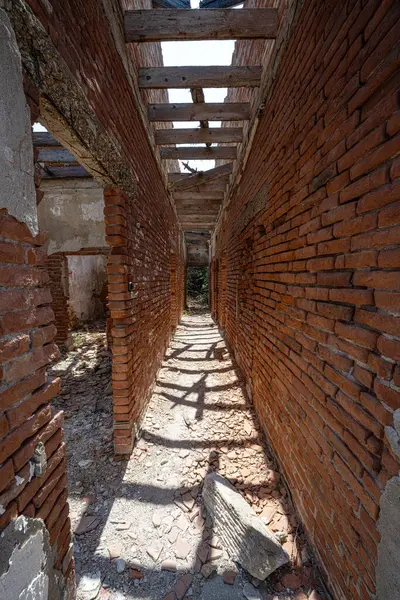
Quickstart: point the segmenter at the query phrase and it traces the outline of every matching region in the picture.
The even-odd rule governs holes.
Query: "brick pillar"
[[[132,312],[133,291],[130,291],[130,286],[133,258],[128,251],[130,223],[128,219],[130,200],[125,194],[115,189],[106,189],[104,193],[105,209],[106,239],[111,248],[107,264],[108,278],[108,304],[110,315],[107,326],[112,326],[111,330],[112,346],[112,374],[114,414],[114,446],[116,454],[128,454],[132,452],[135,435],[134,427],[135,419],[135,396],[133,382],[133,363],[132,358],[135,341],[133,337]]]
[[[51,305],[54,312],[57,331],[55,341],[59,344],[68,344],[70,336],[69,307],[68,306],[68,264],[67,257],[62,253],[55,253],[47,257],[46,264],[49,276],[49,283],[52,297],[52,301]]]
[[[171,253],[170,260],[170,282],[171,304],[171,330],[174,331],[177,325],[179,316],[178,303],[178,296],[177,275],[176,268],[177,270],[176,259],[175,254]]]

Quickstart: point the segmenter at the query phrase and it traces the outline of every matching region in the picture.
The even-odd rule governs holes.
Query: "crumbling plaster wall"
[[[5,600],[61,600],[62,594],[60,587],[60,572],[53,569],[53,557],[48,533],[42,520],[23,517],[18,517],[15,521],[11,522],[1,535],[0,570],[0,599]]]
[[[41,180],[40,188],[44,193],[43,198],[38,206],[38,217],[40,230],[46,232],[48,236],[47,251],[49,255],[59,252],[66,253],[75,252],[85,249],[103,249],[107,247],[105,236],[104,207],[104,193],[103,188],[96,180],[80,178],[82,179],[59,179],[55,181]]]
[[[106,265],[107,267],[107,256],[85,255],[67,256],[68,263],[69,281],[69,296],[68,301],[71,327],[75,327],[86,322],[93,321],[104,316],[104,306],[101,297],[104,285],[106,284],[107,278]]]
[[[0,9],[0,55],[2,59],[0,63],[0,79],[2,83],[0,111],[0,207],[7,209],[10,214],[21,220],[25,221],[33,234],[38,234],[37,216],[35,203],[34,170],[32,158],[33,151],[29,112],[27,106],[23,89],[21,85],[22,75],[21,61],[17,44],[10,21],[4,11]]]

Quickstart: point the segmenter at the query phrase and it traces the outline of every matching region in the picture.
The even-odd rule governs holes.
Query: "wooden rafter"
[[[226,128],[194,129],[160,129],[155,132],[155,140],[157,145],[183,144],[204,143],[228,143],[241,142],[243,138],[243,132],[242,128],[224,127]]]
[[[193,88],[246,87],[258,87],[260,83],[262,68],[259,66],[212,66],[208,67],[200,66],[192,67],[159,67],[143,68],[139,69],[139,87],[143,89]]]
[[[197,160],[213,160],[220,159],[224,160],[235,159],[237,155],[237,147],[223,146],[208,148],[186,146],[182,147],[172,148],[161,148],[160,152],[161,158],[166,159]]]
[[[200,121],[204,120],[211,121],[244,121],[250,119],[250,103],[206,103],[202,104],[182,103],[176,104],[149,104],[148,111],[149,120],[153,122],[184,121]]]
[[[193,88],[190,90],[191,94],[193,103],[198,104],[203,104],[205,103],[205,99],[204,92],[202,88]],[[209,129],[209,124],[208,120],[200,120],[200,127],[204,129]],[[211,146],[211,142],[206,142],[206,146],[209,147]]]
[[[174,199],[179,200],[195,201],[202,200],[216,200],[221,201],[224,197],[223,193],[219,192],[204,192],[182,191],[178,191],[173,194]]]
[[[172,183],[170,186],[173,192],[182,191],[186,190],[212,182],[224,177],[232,173],[233,167],[232,163],[228,163],[198,174],[186,177]]]
[[[276,38],[278,20],[277,9],[269,8],[244,8],[239,11],[233,11],[225,8],[197,10],[186,9],[130,10],[124,13],[125,42],[154,42],[188,40],[225,40],[248,39],[272,39]]]

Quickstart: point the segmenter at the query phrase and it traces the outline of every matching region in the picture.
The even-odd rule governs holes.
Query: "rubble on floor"
[[[65,432],[68,448],[71,518],[75,536],[75,554],[78,584],[78,600],[139,600],[270,600],[274,599],[316,600],[325,598],[304,537],[275,464],[264,442],[254,413],[245,396],[240,376],[228,353],[219,352],[225,345],[209,315],[185,316],[173,339],[157,379],[157,383],[142,425],[142,435],[128,461],[116,461],[112,455],[112,411],[110,360],[105,344],[105,334],[96,330],[79,334],[74,342],[79,345],[53,368],[62,378],[62,395],[57,400],[57,406],[67,410]],[[253,578],[231,559],[203,507],[202,484],[207,474],[215,471],[230,481],[264,523],[279,539],[291,562],[279,568],[264,581]]]

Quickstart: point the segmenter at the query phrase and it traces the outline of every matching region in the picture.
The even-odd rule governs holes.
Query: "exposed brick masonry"
[[[360,0],[329,2],[313,0],[304,3],[287,48],[283,52],[240,186],[231,203],[216,238],[213,273],[221,278],[221,263],[227,262],[226,308],[220,285],[215,310],[241,365],[257,409],[286,477],[300,516],[323,567],[327,583],[336,598],[369,600],[375,589],[374,573],[377,559],[379,500],[386,483],[400,469],[384,438],[384,426],[393,424],[393,411],[400,407],[400,336],[399,313],[400,263],[399,60],[398,40],[400,5],[396,1]],[[263,208],[252,218],[251,204],[262,193]],[[279,2],[281,28],[285,22],[287,2]]]
[[[109,305],[112,322],[113,384],[115,431],[115,449],[117,453],[130,453],[134,439],[133,425],[138,422],[148,399],[156,373],[166,350],[172,330],[176,326],[183,307],[183,260],[177,228],[174,239],[170,237],[174,230],[175,216],[167,207],[153,205],[150,219],[148,215],[149,207],[136,203],[118,190],[105,190],[105,213],[107,241],[111,247],[108,266],[109,296]],[[173,241],[176,254],[172,262],[168,251]]]
[[[49,403],[59,390],[59,379],[50,380],[46,375],[46,366],[58,357],[58,349],[54,341],[56,329],[53,323],[54,315],[50,306],[51,296],[48,285],[49,277],[44,267],[45,255],[41,247],[45,238],[40,234],[34,238],[26,226],[10,216],[1,214],[0,221],[0,349],[2,382],[0,388],[0,532],[19,514],[43,519],[49,531],[51,543],[55,552],[55,567],[74,578],[72,556],[69,551],[71,539],[66,486],[66,459],[62,428],[62,413],[54,414]],[[33,477],[30,465],[38,442],[44,442],[48,464],[43,477]]]

